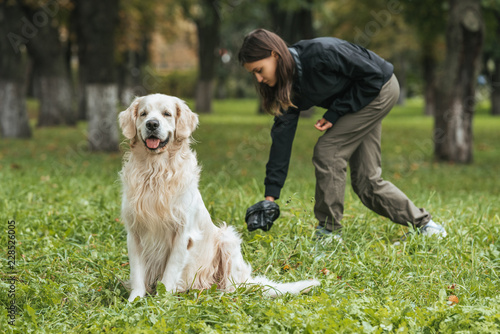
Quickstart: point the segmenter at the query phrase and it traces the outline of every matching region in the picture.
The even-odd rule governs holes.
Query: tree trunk
[[[116,117],[116,110],[118,98],[118,89],[117,84],[88,84],[86,88],[86,103],[88,107],[88,126],[89,148],[93,151],[116,151],[119,144],[119,136]]]
[[[485,73],[488,79],[488,83],[490,87],[490,95],[491,109],[490,111],[491,115],[496,116],[500,115],[500,50],[497,45],[500,41],[500,7],[496,6],[493,6],[494,8],[489,7],[488,10],[490,15],[495,23],[495,32],[490,35],[490,40],[487,47],[489,52],[485,51],[485,66],[486,70]],[[488,61],[493,62],[493,69],[488,66]]]
[[[90,151],[118,151],[119,137],[117,123],[118,88],[115,79],[114,38],[114,32],[118,22],[119,0],[76,0],[77,31],[79,50],[79,56],[85,70],[85,100],[89,122],[88,127],[88,139]]]
[[[436,108],[436,62],[433,55],[426,52],[423,57],[422,63],[423,63],[424,90],[425,104],[425,115],[430,116],[434,116]]]
[[[292,44],[300,40],[307,39],[311,39],[315,37],[315,34],[313,26],[312,9],[313,4],[312,0],[307,0],[301,4],[302,7],[294,11],[288,10],[283,8],[285,3],[284,2],[272,1],[269,4],[268,9],[271,15],[273,27],[277,34],[287,43]]]
[[[209,113],[212,111],[211,107],[211,103],[213,95],[213,89],[214,81],[212,80],[206,81],[202,81],[201,79],[197,82],[195,98],[196,102],[196,111],[201,112]]]
[[[400,105],[405,105],[408,94],[407,83],[407,68],[408,62],[406,57],[407,56],[402,53],[404,52],[400,52],[397,56],[397,78],[399,83],[400,89],[400,93],[399,95],[397,104]]]
[[[69,36],[73,39],[72,43],[76,46],[76,53],[78,61],[78,64],[75,94],[76,106],[76,120],[83,121],[87,120],[86,91],[87,76],[86,75],[85,64],[86,44],[80,41],[81,35],[79,28],[79,20],[80,12],[78,3],[74,0],[75,8],[70,14],[69,27]]]
[[[218,49],[220,42],[220,32],[219,1],[215,0],[204,0],[202,3],[203,13],[202,17],[196,20],[197,31],[199,47],[198,49],[199,67],[199,74],[196,95],[195,108],[197,112],[204,113],[210,113],[212,110],[213,84],[215,77],[218,53]]]
[[[0,132],[3,138],[30,138],[32,134],[29,125],[28,116],[26,110],[26,91],[24,82],[9,81],[0,79]]]
[[[425,38],[420,38],[422,46],[422,56],[421,60],[423,69],[424,91],[425,109],[424,114],[428,116],[434,116],[435,114],[437,100],[436,102],[437,87],[436,78],[437,63],[435,51],[436,47],[436,38],[432,38],[426,35]]]
[[[27,138],[31,137],[31,132],[26,107],[26,56],[22,49],[24,38],[21,33],[21,24],[22,12],[16,3],[9,3],[5,2],[0,2],[0,110],[0,133],[2,137],[19,138]]]
[[[473,159],[473,145],[472,122],[475,104],[475,92],[476,80],[479,70],[484,34],[484,28],[480,4],[480,0],[450,0],[449,19],[447,30],[447,52],[444,75],[441,79],[439,87],[438,103],[435,116],[435,127],[434,131],[435,149],[434,153],[437,160],[460,163],[470,163]]]
[[[49,11],[40,7],[34,8],[28,5],[22,5],[25,16],[23,18],[23,31],[31,31],[33,36],[26,45],[29,53],[33,61],[34,77],[34,89],[40,101],[40,108],[38,118],[38,126],[52,126],[64,124],[76,125],[76,115],[73,109],[72,102],[72,83],[68,70],[66,60],[66,49],[62,44],[59,37],[59,27],[54,25],[56,15],[58,11]]]
[[[77,119],[83,121],[88,119],[87,115],[86,92],[87,82],[85,66],[83,60],[79,55],[78,68],[78,86],[76,94],[77,94]]]
[[[45,126],[54,126],[63,124],[72,125],[76,125],[76,116],[73,111],[72,102],[72,90],[69,78],[66,73],[60,76],[46,75],[35,76],[36,91],[38,91],[40,95],[40,105],[38,121],[37,125],[42,127]]]
[[[136,77],[140,74],[140,70],[137,63],[136,58],[136,52],[131,50],[127,50],[122,53],[122,62],[118,66],[118,71],[117,75],[118,79],[118,89],[119,103],[124,106],[128,106],[132,101],[135,95],[141,96],[146,94],[134,94],[134,83],[137,82]]]
[[[491,102],[491,114],[494,115],[500,115],[500,59],[498,58],[494,60],[495,68],[491,77],[491,92],[490,96]]]
[[[121,105],[128,106],[136,96],[142,96],[150,93],[156,92],[155,85],[148,84],[148,80],[143,81],[145,75],[143,71],[149,59],[148,50],[150,42],[150,39],[145,33],[142,38],[142,47],[138,50],[126,50],[122,53],[121,62],[118,67],[119,100]],[[145,74],[149,76],[151,74]]]

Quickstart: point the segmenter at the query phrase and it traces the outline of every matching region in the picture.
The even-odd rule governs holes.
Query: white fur
[[[241,239],[232,227],[224,225],[219,228],[213,224],[198,189],[200,171],[195,154],[190,148],[190,136],[197,126],[199,118],[178,98],[160,94],[136,98],[128,109],[120,113],[119,120],[124,135],[130,140],[131,148],[125,155],[121,178],[123,184],[122,217],[128,233],[127,240],[129,257],[131,290],[129,301],[153,291],[157,281],[161,281],[168,291],[185,291],[189,289],[206,289],[215,284],[223,291],[233,291],[240,284],[263,284],[267,295],[272,296],[288,292],[296,294],[320,284],[315,280],[311,280],[282,284],[273,282],[263,277],[251,277],[252,267],[244,261],[240,250]],[[158,120],[159,126],[154,133],[162,142],[168,139],[167,145],[154,150],[146,147],[145,140],[152,132],[146,128],[147,120]]]

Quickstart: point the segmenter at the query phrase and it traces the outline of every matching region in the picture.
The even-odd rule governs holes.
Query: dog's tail
[[[258,277],[253,277],[247,282],[253,284],[258,284],[263,286],[265,294],[270,297],[276,297],[286,293],[289,293],[297,295],[301,293],[306,293],[310,291],[314,286],[319,286],[320,282],[316,279],[306,280],[288,283],[279,283],[272,281],[267,278],[263,276],[256,276]]]

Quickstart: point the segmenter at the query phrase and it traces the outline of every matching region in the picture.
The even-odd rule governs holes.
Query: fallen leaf
[[[330,273],[330,271],[326,268],[324,268],[320,271],[325,275],[329,275]]]
[[[448,299],[452,304],[450,305],[458,304],[459,302],[459,300],[457,296],[455,295],[450,295]]]

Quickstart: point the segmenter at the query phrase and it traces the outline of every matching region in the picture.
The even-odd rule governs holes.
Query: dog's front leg
[[[188,261],[189,254],[188,247],[188,238],[183,237],[179,237],[175,244],[174,244],[162,277],[161,282],[165,285],[166,291],[172,292],[176,292],[176,288],[181,278],[181,276]]]
[[[142,258],[142,254],[138,238],[129,232],[127,235],[127,241],[129,257],[130,270],[130,274],[131,292],[128,300],[130,302],[134,301],[136,297],[144,297],[146,293],[145,270],[145,266],[144,262]]]

